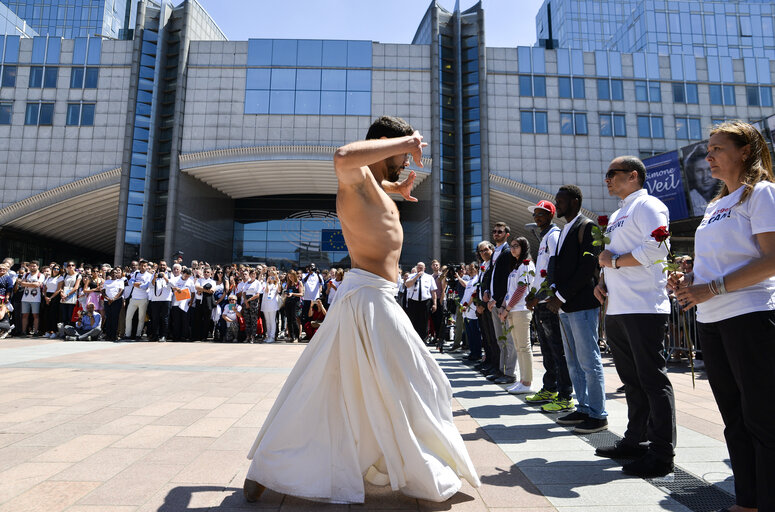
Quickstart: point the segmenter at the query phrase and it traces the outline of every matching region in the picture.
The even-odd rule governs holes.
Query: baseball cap
[[[556,211],[555,205],[551,202],[547,200],[541,200],[534,206],[527,207],[532,214],[537,208],[543,209],[549,212],[553,216],[555,215]]]

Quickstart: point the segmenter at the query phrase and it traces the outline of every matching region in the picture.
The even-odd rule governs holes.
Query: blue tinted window
[[[81,126],[94,126],[95,104],[82,104],[81,113]]]
[[[323,47],[322,66],[340,66],[342,67],[347,66],[347,53],[348,55],[347,41],[323,41]]]
[[[296,75],[296,90],[319,91],[321,87],[321,70],[317,69],[298,69]]]
[[[273,41],[272,56],[272,65],[296,66],[297,62],[296,60],[297,54],[297,40],[281,40],[277,39]]]
[[[645,81],[635,81],[635,92],[637,101],[648,101],[648,90],[647,85]]]
[[[709,87],[710,96],[710,100],[711,104],[718,105],[723,105],[723,101],[722,90],[721,85],[711,84]]]
[[[36,125],[38,121],[39,107],[41,106],[37,103],[29,103],[26,105],[25,116],[25,125]]]
[[[587,118],[585,113],[576,113],[574,117],[575,125],[575,133],[578,135],[587,135],[588,131],[587,124]]]
[[[84,68],[79,67],[71,68],[70,88],[74,88],[78,89],[83,88],[84,76]]]
[[[573,133],[573,117],[572,113],[562,112],[560,114],[560,128],[561,134],[572,135]]]
[[[347,92],[346,114],[351,115],[371,115],[371,95],[367,92]]]
[[[638,136],[642,138],[650,138],[651,134],[650,120],[648,116],[637,116]]]
[[[535,112],[535,133],[539,133],[544,134],[548,133],[548,118],[546,112]]]
[[[597,92],[599,100],[610,100],[609,79],[597,79]]]
[[[346,90],[347,82],[347,74],[345,70],[328,70],[324,69],[322,72],[322,90],[327,91],[342,91]]]
[[[691,139],[698,140],[702,139],[702,132],[700,119],[694,118],[689,118],[688,120],[689,136]]]
[[[39,88],[42,86],[43,74],[43,67],[39,66],[31,66],[30,69],[29,81],[28,88]]]
[[[276,68],[271,70],[271,90],[295,90],[296,73],[296,69],[290,69]]]
[[[33,38],[33,46],[31,59],[31,63],[36,64],[43,64],[45,59],[46,41],[47,38],[44,36],[37,36]]]
[[[571,81],[569,77],[559,77],[558,79],[559,93],[560,98],[571,98],[572,96]]]
[[[759,106],[760,102],[759,93],[759,88],[756,86],[748,86],[744,89],[746,89],[747,104],[749,106]]]
[[[534,88],[533,95],[537,97],[546,97],[546,80],[544,76],[533,76],[533,82]]]
[[[521,133],[534,133],[533,111],[521,111],[520,115],[521,127]]]
[[[127,230],[125,233],[125,244],[138,245],[141,243],[141,233],[138,231],[131,231]]]
[[[773,107],[772,91],[772,87],[760,87],[761,99],[761,106],[766,107]]]
[[[347,91],[371,91],[371,71],[365,70],[347,70]]]
[[[615,136],[620,137],[626,137],[626,128],[625,115],[621,114],[614,114],[613,119],[614,117],[614,132]]]
[[[4,61],[6,64],[11,63],[18,63],[19,45],[19,36],[6,36],[5,41],[5,48]]]
[[[247,90],[245,100],[245,114],[269,114],[269,90]]]
[[[2,84],[3,87],[15,87],[16,79],[17,67],[15,66],[3,65]]]
[[[295,95],[293,91],[277,90],[272,90],[270,93],[270,105],[269,114],[294,114],[294,99]]]
[[[80,119],[80,104],[68,104],[67,107],[66,121],[66,125],[71,126],[78,126]]]
[[[530,76],[526,75],[519,75],[519,90],[520,96],[532,96],[532,81]]]
[[[262,39],[249,39],[248,44],[248,57],[247,64],[250,66],[255,66],[272,65],[272,40]]]
[[[687,119],[682,117],[676,117],[676,139],[689,139],[688,132]]]
[[[301,66],[320,66],[322,63],[322,41],[318,40],[299,40],[298,45],[297,63]]]
[[[649,102],[661,102],[661,90],[659,82],[649,82]]]
[[[297,90],[295,94],[295,114],[302,114],[315,115],[320,113],[320,92],[318,91]]]
[[[142,222],[141,218],[127,217],[126,222],[126,229],[129,231],[142,231]]]
[[[663,120],[662,117],[651,117],[651,130],[653,138],[664,138]]]
[[[95,89],[98,85],[99,71],[99,67],[86,67],[85,79],[84,88],[91,89]]]
[[[57,84],[58,68],[56,67],[45,67],[44,74],[43,88],[56,88]]]
[[[128,205],[127,208],[127,215],[131,217],[142,218],[143,214],[143,207],[140,205]]]
[[[320,113],[323,115],[345,115],[345,105],[346,103],[345,92],[323,91],[321,93],[321,100]]]
[[[696,83],[687,83],[685,85],[686,99],[686,103],[691,104],[698,104],[698,91]]]
[[[672,85],[674,101],[676,103],[686,103],[686,99],[684,85],[683,83],[675,83]]]
[[[611,114],[599,114],[600,132],[600,136],[612,136],[613,134],[612,118]]]
[[[732,85],[724,85],[723,88],[724,105],[736,105],[735,94],[735,87]]]
[[[12,103],[0,103],[0,125],[7,125],[11,124],[12,112]]]
[[[246,78],[246,89],[269,89],[271,81],[271,69],[262,69],[248,68]]]
[[[40,103],[39,125],[52,125],[53,123],[54,103]]]
[[[585,82],[583,78],[573,78],[573,98],[585,98]]]
[[[610,81],[611,87],[611,99],[620,101],[624,99],[623,96],[623,84],[622,80],[613,79]]]
[[[372,41],[347,41],[347,66],[352,67],[371,67],[372,63]]]
[[[87,56],[87,64],[92,65],[96,65],[100,64],[101,52],[101,46],[102,40],[98,37],[91,37],[89,40]]]
[[[48,46],[46,54],[46,64],[59,64],[60,53],[61,47],[61,39],[57,37],[50,37],[48,40]]]
[[[144,179],[145,175],[146,175],[146,171],[145,167],[134,165],[133,164],[130,168],[130,178]]]

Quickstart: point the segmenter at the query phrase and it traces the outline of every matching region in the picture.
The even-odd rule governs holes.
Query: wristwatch
[[[619,267],[617,263],[620,256],[618,255],[613,255],[611,259],[612,267],[612,268],[616,269],[620,268]]]

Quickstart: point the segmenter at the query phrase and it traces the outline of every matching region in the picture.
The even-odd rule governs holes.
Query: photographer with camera
[[[311,302],[310,306],[307,312],[308,320],[304,325],[304,329],[308,334],[310,340],[317,331],[321,324],[325,318],[327,311],[321,300],[318,299]]]
[[[86,304],[86,310],[81,310],[78,314],[80,318],[76,323],[75,327],[68,325],[63,325],[60,329],[59,336],[63,338],[67,341],[94,341],[98,340],[102,332],[101,325],[101,315],[95,309],[94,303],[90,302]]]
[[[463,314],[462,301],[465,294],[466,287],[471,278],[467,272],[467,266],[463,263],[456,265],[450,265],[450,270],[448,273],[448,283],[449,289],[453,291],[452,299],[451,303],[454,304],[455,319],[454,322],[455,327],[453,343],[450,349],[451,353],[468,347],[467,341],[466,330],[464,324],[465,319]]]
[[[169,330],[169,320],[173,290],[171,281],[171,277],[168,271],[166,261],[161,260],[155,272],[151,285],[151,293],[149,293],[150,320],[149,335],[150,341],[166,342],[166,338]]]
[[[136,312],[138,317],[135,335],[135,339],[139,340],[142,335],[148,304],[148,289],[154,276],[149,270],[149,265],[148,261],[140,259],[139,264],[139,270],[134,272],[128,282],[127,288],[130,288],[129,303],[126,309],[125,338],[131,340],[132,332],[132,320]]]
[[[308,312],[313,301],[319,298],[324,281],[322,277],[318,271],[315,263],[310,263],[306,268],[302,275],[301,282],[303,289],[301,319],[302,327],[306,326],[309,321],[309,316]],[[305,340],[309,341],[313,337],[311,333],[307,332],[305,327],[304,330],[307,336]]]
[[[434,259],[431,263],[432,276],[436,285],[436,289],[431,292],[436,308],[431,314],[431,320],[433,325],[435,342],[439,351],[443,353],[443,344],[445,339],[446,327],[445,316],[446,318],[446,294],[448,286],[447,273],[448,269],[446,266],[442,272],[439,260]]]

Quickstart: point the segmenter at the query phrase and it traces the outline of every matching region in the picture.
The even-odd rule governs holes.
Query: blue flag
[[[347,251],[347,247],[344,238],[343,234],[341,229],[321,229],[321,251]]]

